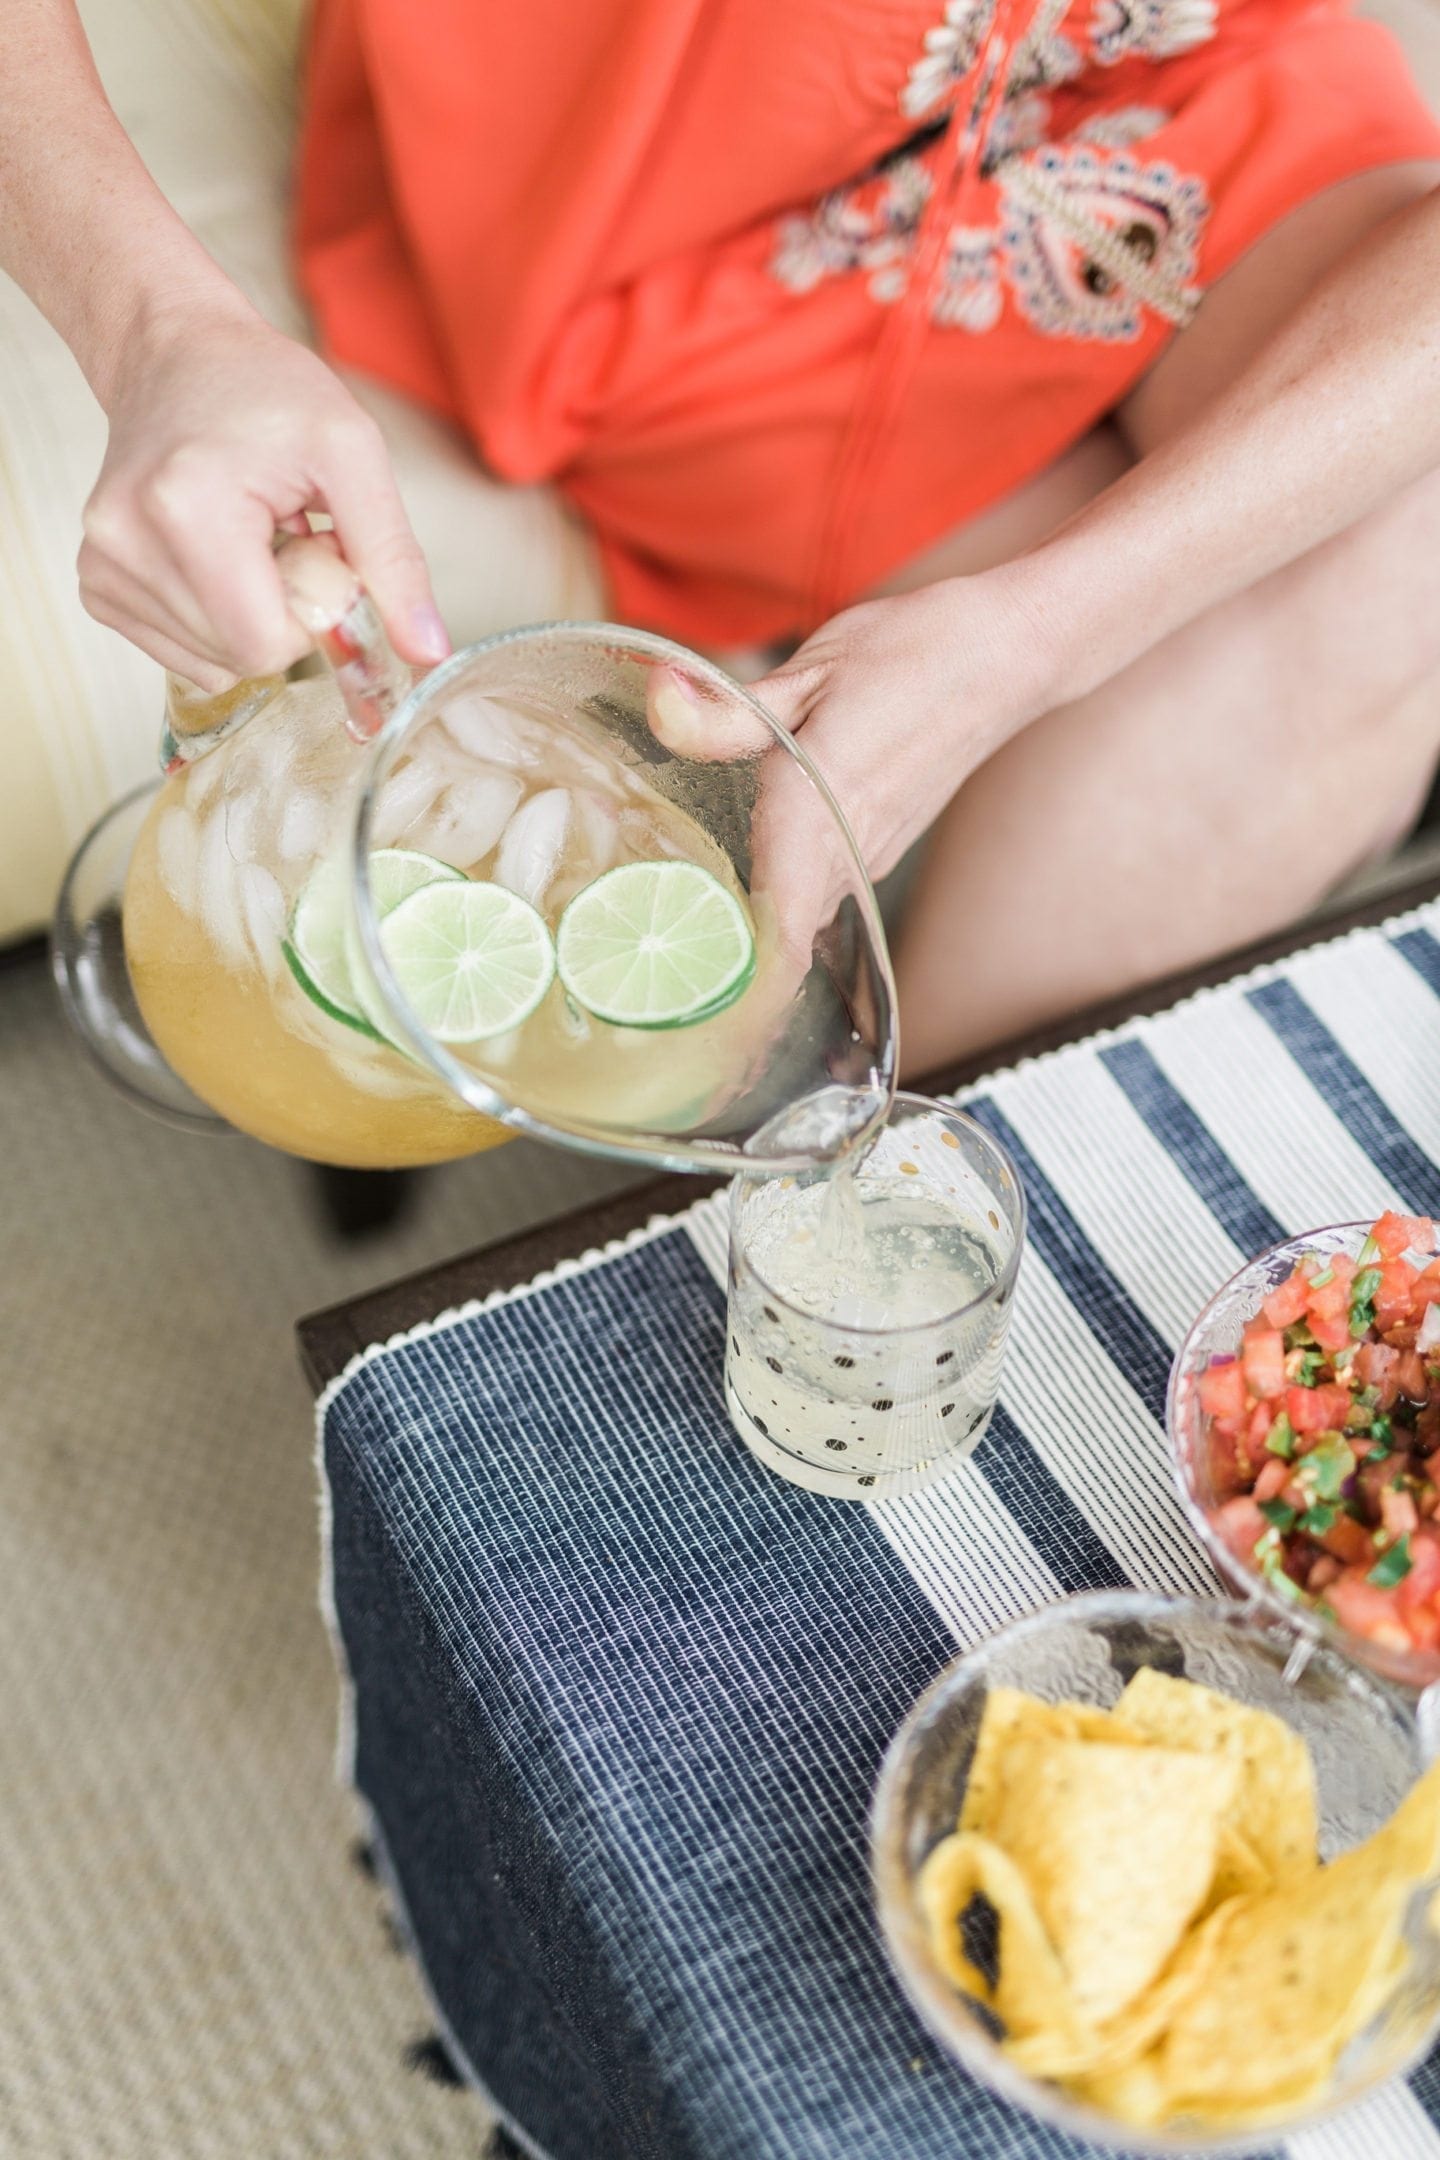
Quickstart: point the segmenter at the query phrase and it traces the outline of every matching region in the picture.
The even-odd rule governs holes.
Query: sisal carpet
[[[396,1947],[348,1800],[332,1773],[337,1685],[316,1602],[317,1534],[311,1407],[290,1334],[298,1314],[614,1189],[634,1173],[517,1144],[426,1179],[407,1224],[361,1245],[341,1246],[324,1228],[308,1172],[243,1140],[179,1137],[120,1102],[70,1045],[41,962],[0,959],[0,1916],[0,2153],[8,2160],[482,2160],[490,2141],[485,2109],[452,2080],[412,1968]]]

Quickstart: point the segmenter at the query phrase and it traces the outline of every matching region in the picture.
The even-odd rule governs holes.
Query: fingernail
[[[414,651],[422,658],[437,663],[448,657],[452,650],[451,642],[437,608],[429,604],[413,609],[410,618],[410,642]]]
[[[661,724],[664,738],[673,748],[693,740],[697,732],[699,701],[693,688],[676,669],[668,668],[658,671],[652,693],[652,701],[655,717]]]

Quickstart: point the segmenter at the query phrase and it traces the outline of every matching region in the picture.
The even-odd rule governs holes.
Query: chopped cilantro
[[[1287,1414],[1283,1411],[1272,1421],[1265,1443],[1267,1451],[1287,1461],[1293,1458],[1295,1451],[1295,1434]]]
[[[1344,1482],[1355,1473],[1357,1459],[1352,1450],[1339,1433],[1328,1433],[1321,1436],[1316,1445],[1297,1466],[1295,1477],[1311,1501],[1340,1501]]]
[[[1380,1285],[1380,1270],[1373,1267],[1360,1269],[1352,1282],[1349,1321],[1349,1331],[1352,1339],[1359,1340],[1366,1336],[1375,1321],[1375,1296]]]
[[[1395,1586],[1409,1573],[1412,1565],[1409,1534],[1405,1533],[1382,1555],[1368,1572],[1366,1580],[1377,1587],[1387,1589]]]
[[[1259,1510],[1269,1523],[1283,1534],[1293,1528],[1297,1519],[1297,1511],[1293,1506],[1278,1498],[1259,1502]]]
[[[1254,1547],[1254,1556],[1265,1579],[1276,1592],[1288,1602],[1303,1604],[1308,1602],[1305,1591],[1286,1573],[1283,1564],[1283,1552],[1279,1530],[1272,1526],[1265,1531]]]
[[[1317,1503],[1299,1515],[1299,1529],[1314,1537],[1321,1538],[1333,1527],[1340,1511],[1336,1503]]]

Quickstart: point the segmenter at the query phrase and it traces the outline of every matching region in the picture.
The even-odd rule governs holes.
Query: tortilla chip
[[[1393,1823],[1375,1839],[1265,1898],[1235,1902],[1204,1988],[1177,2008],[1161,2048],[1163,2073],[1173,2101],[1243,2107],[1261,2103],[1282,2074],[1290,2080],[1329,2076],[1342,2050],[1386,1998],[1405,1959],[1400,1927],[1414,1880],[1393,1871],[1388,1843]]]
[[[1219,1827],[1215,1876],[1208,1896],[1200,1911],[1202,1918],[1237,1896],[1255,1897],[1266,1894],[1276,1886],[1270,1870],[1261,1860],[1242,1832],[1229,1821],[1222,1821]]]
[[[1168,2121],[1173,2113],[1170,2097],[1155,2051],[1118,2066],[1076,2078],[1070,2082],[1076,2095],[1116,2120],[1137,2127],[1153,2127]]]
[[[1165,1748],[1039,1737],[1011,1739],[1002,1758],[1000,1788],[991,1815],[991,1835],[1022,1869],[1084,2025],[1099,2025],[1125,2008],[1164,1968],[1210,1892],[1216,1866],[1221,1820],[1234,1798],[1241,1770],[1235,1760]]]
[[[1216,2131],[1283,2124],[1324,2096],[1330,2073],[1308,2073],[1271,2087],[1264,2095],[1232,2106],[1216,2096],[1196,2104],[1180,2103],[1169,2087],[1158,2048],[1126,2064],[1072,2081],[1073,2092],[1117,2120],[1142,2129],[1190,2121]]]
[[[1431,1767],[1382,1830],[1323,1869],[1318,1862],[1314,1780],[1305,1741],[1279,1718],[1149,1668],[1135,1674],[1112,1712],[995,1689],[988,1696],[956,1833],[933,1851],[916,1885],[938,1963],[955,1984],[993,2009],[1005,2024],[1005,2052],[1027,2075],[1057,2080],[1117,2121],[1140,2129],[1187,2120],[1216,2131],[1282,2125],[1324,2097],[1344,2049],[1384,2006],[1410,1960],[1403,1929],[1414,1891],[1440,1874],[1440,1764]],[[965,1954],[960,1922],[976,1897],[986,1898],[998,1917],[998,1972],[993,1987]],[[1426,1918],[1440,1932],[1440,1890]]]
[[[1011,1688],[999,1687],[988,1690],[982,1721],[963,1796],[958,1828],[988,1835],[988,1820],[995,1801],[1005,1751],[1016,1738],[1044,1737],[1128,1741],[1131,1732],[1111,1733],[1112,1713],[1088,1705],[1044,1702]]]
[[[1277,1886],[1311,1871],[1318,1863],[1316,1806],[1313,1771],[1304,1738],[1273,1714],[1246,1706],[1204,1687],[1146,1667],[1133,1676],[1111,1716],[1117,1729],[1129,1728],[1154,1743],[1237,1759],[1243,1775],[1230,1821]]]
[[[1007,2051],[1021,2068],[1033,2076],[1070,2081],[1118,2069],[1145,2054],[1164,2031],[1188,1996],[1207,1983],[1223,1921],[1218,1911],[1185,1935],[1174,1957],[1159,1978],[1116,2017],[1096,2029],[1084,2046],[1067,2045],[1063,2035],[1043,2033],[1017,2044],[1007,2044]]]
[[[1042,2032],[1061,2042],[1068,2051],[1086,2060],[1090,2046],[1076,2016],[1064,1975],[1038,1914],[1028,1885],[1012,1858],[979,1835],[955,1833],[941,1841],[928,1856],[915,1881],[916,1896],[936,1962],[955,1986],[996,2010],[1010,2036],[1021,2037]],[[993,1987],[965,1953],[962,1932],[963,1917],[978,1894],[995,1909],[999,1925],[998,1976]]]
[[[1440,1872],[1440,1761],[1429,1767],[1406,1796],[1390,1820],[1364,1844],[1341,1858],[1351,1860],[1361,1853],[1372,1853],[1380,1863],[1406,1876],[1414,1884]]]

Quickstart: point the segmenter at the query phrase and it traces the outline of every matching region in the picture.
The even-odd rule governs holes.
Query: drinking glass
[[[834,1174],[737,1177],[731,1192],[729,1294],[725,1379],[728,1412],[742,1441],[766,1466],[810,1491],[874,1501],[916,1488],[949,1471],[973,1450],[993,1414],[1024,1236],[1025,1204],[1017,1172],[1005,1151],[968,1115],[919,1096],[900,1094],[868,1152]]]

